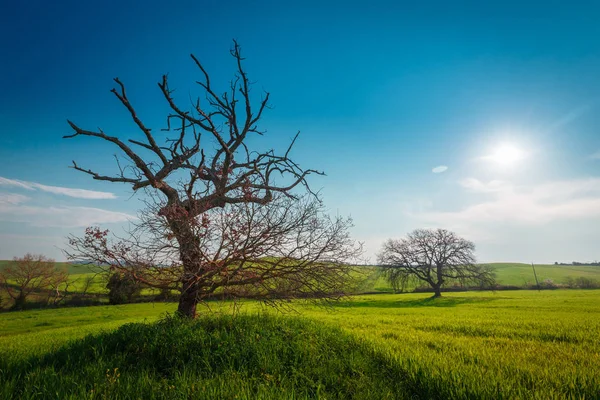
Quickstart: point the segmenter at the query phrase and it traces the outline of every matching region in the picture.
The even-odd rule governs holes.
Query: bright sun
[[[523,150],[516,146],[512,144],[501,144],[487,158],[501,165],[506,166],[510,166],[514,165],[519,161],[525,158],[526,154]]]

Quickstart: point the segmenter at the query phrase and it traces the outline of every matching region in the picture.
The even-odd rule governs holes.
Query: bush
[[[549,289],[555,289],[560,287],[560,286],[554,283],[552,279],[547,278],[541,283],[539,284],[540,288]]]
[[[158,294],[154,296],[153,300],[158,301],[165,301],[176,300],[177,296],[173,294],[171,289],[163,288],[161,288]]]
[[[109,304],[122,304],[131,303],[136,295],[138,297],[141,291],[141,286],[131,274],[124,274],[116,272],[110,275],[106,288],[109,290]]]
[[[575,283],[576,287],[584,289],[591,289],[600,288],[600,282],[594,279],[582,276],[575,279]]]

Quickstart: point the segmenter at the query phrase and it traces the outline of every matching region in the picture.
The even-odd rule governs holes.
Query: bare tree
[[[351,222],[349,218],[330,217],[323,213],[323,206],[318,200],[308,197],[297,199],[277,195],[273,200],[264,205],[253,203],[236,203],[206,211],[198,218],[188,221],[195,241],[195,249],[200,256],[198,269],[194,271],[186,270],[180,259],[182,245],[169,228],[172,218],[188,219],[187,215],[173,216],[158,215],[156,210],[165,210],[164,204],[144,209],[126,237],[118,238],[97,227],[88,228],[84,237],[70,237],[69,257],[90,260],[102,268],[125,273],[150,287],[167,290],[179,290],[184,295],[187,288],[181,281],[192,274],[196,292],[193,302],[194,314],[197,303],[209,297],[222,296],[228,298],[256,298],[267,302],[295,298],[312,298],[327,299],[338,298],[353,289],[358,275],[347,262],[356,259],[361,253],[361,247],[353,241],[348,232]]]
[[[47,302],[49,305],[56,306],[62,302],[71,294],[69,291],[69,287],[71,284],[68,279],[68,275],[65,271],[59,280],[58,279],[52,282],[48,289],[48,295]]]
[[[166,74],[158,85],[171,110],[165,131],[174,133],[172,137],[157,137],[140,119],[126,93],[124,84],[116,77],[117,88],[111,91],[125,107],[143,134],[144,140],[132,139],[126,140],[98,131],[84,130],[69,120],[74,133],[66,138],[86,136],[110,142],[119,148],[129,162],[124,168],[117,159],[119,172],[114,175],[104,175],[81,167],[73,161],[73,168],[90,175],[97,180],[130,184],[134,192],[143,189],[152,200],[149,207],[142,214],[134,235],[124,240],[111,241],[106,232],[96,228],[89,229],[83,238],[71,238],[71,257],[85,256],[99,263],[108,262],[115,268],[132,270],[137,278],[154,287],[170,287],[175,281],[181,293],[178,310],[184,316],[195,317],[197,303],[218,288],[263,282],[277,275],[291,282],[304,271],[317,271],[319,266],[327,264],[332,275],[341,268],[340,256],[350,254],[347,232],[348,224],[340,219],[325,224],[314,204],[310,206],[298,199],[296,191],[301,188],[314,196],[306,180],[308,175],[321,172],[302,168],[289,157],[296,135],[285,152],[279,155],[273,150],[261,152],[251,150],[247,139],[253,135],[263,135],[257,124],[268,107],[269,93],[265,93],[255,109],[251,97],[251,83],[244,69],[240,47],[235,40],[231,52],[237,68],[237,72],[227,92],[219,94],[214,90],[208,73],[195,56],[191,56],[203,77],[198,83],[205,96],[193,102],[188,110],[176,104]],[[321,237],[311,237],[307,217],[315,217],[322,227],[315,230]],[[292,251],[291,233],[296,233],[298,250]],[[260,207],[270,205],[269,214]],[[306,281],[303,290],[310,290]],[[318,273],[313,279],[323,279]],[[337,251],[336,257],[326,258]],[[257,231],[266,237],[255,236]]]
[[[96,275],[92,275],[90,276],[86,276],[83,280],[83,284],[78,294],[84,297],[88,295],[88,291],[91,289],[94,284],[96,280]]]
[[[6,267],[0,271],[0,284],[9,296],[14,302],[14,307],[18,309],[23,308],[28,298],[34,293],[40,293],[44,291],[49,291],[48,299],[55,295],[62,299],[60,287],[68,282],[68,275],[66,270],[58,268],[53,260],[41,255],[28,254],[20,258],[15,257],[13,263]]]
[[[475,246],[472,242],[459,237],[455,233],[442,229],[433,230],[419,229],[408,234],[406,238],[395,240],[391,239],[385,242],[378,256],[378,261],[386,277],[393,283],[402,282],[412,278],[428,283],[434,291],[434,297],[441,297],[441,286],[446,282],[456,280],[465,283],[473,282],[482,287],[490,287],[495,284],[494,276],[490,268],[482,265],[477,265],[474,254]]]

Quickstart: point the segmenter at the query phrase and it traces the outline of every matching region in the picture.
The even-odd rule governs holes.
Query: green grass
[[[378,398],[406,398],[415,388],[406,381],[395,379],[401,374],[392,359],[377,351],[366,342],[338,329],[305,319],[255,315],[234,317],[228,316],[206,317],[194,322],[169,318],[153,324],[127,324],[113,332],[97,334],[67,345],[54,352],[28,359],[25,363],[8,363],[3,367],[12,373],[2,379],[2,398],[78,398],[247,398]]]
[[[62,269],[62,268],[66,269],[68,273],[72,275],[81,274],[86,274],[91,272],[90,266],[86,265],[80,265],[67,262],[55,262],[56,266]],[[7,266],[12,264],[14,262],[11,260],[0,260],[0,270]]]
[[[554,284],[563,285],[568,283],[570,279],[581,277],[590,278],[600,282],[600,266],[541,265],[535,266],[539,282],[542,283],[546,280],[551,280]],[[535,278],[530,264],[516,263],[490,263],[495,270],[499,285],[506,285],[523,287],[535,285]],[[93,272],[89,266],[66,263],[56,263],[60,266],[66,267],[70,275],[69,279],[70,283],[69,290],[75,292],[83,290],[85,279],[93,276],[93,282],[88,290],[89,294],[106,294],[106,282],[102,276]],[[360,292],[392,292],[391,285],[381,276],[374,267],[365,267],[371,274],[359,288]],[[141,293],[145,295],[157,294],[157,290],[145,289]],[[13,261],[0,260],[0,269]],[[414,284],[408,290],[414,289]]]
[[[600,266],[589,266],[553,265],[539,264],[535,266],[538,280],[542,285],[546,280],[550,280],[553,284],[562,285],[568,284],[570,279],[573,280],[580,277],[590,278],[600,282]],[[526,287],[535,285],[535,278],[531,264],[517,263],[491,263],[487,265],[493,266],[498,285],[511,286]],[[374,269],[370,280],[365,285],[364,290],[367,292],[373,291],[378,292],[392,292],[392,287],[383,276],[378,276],[374,267],[365,267]],[[407,288],[410,292],[416,286],[413,284]]]
[[[586,266],[556,265],[535,265],[536,274],[540,283],[547,279],[551,280],[556,284],[566,284],[569,278],[585,277],[595,279],[600,281],[600,266]],[[491,266],[495,268],[498,280],[500,284],[522,286],[535,284],[535,279],[531,264],[513,263],[492,263]]]
[[[242,398],[305,398],[382,398],[393,392],[392,398],[534,398],[539,399],[600,398],[600,290],[521,291],[451,293],[433,301],[425,294],[356,296],[329,309],[296,303],[298,314],[263,320],[264,309],[256,302],[244,302],[241,307],[243,318],[231,319],[231,303],[211,302],[211,311],[223,317],[202,317],[197,325],[181,327],[183,338],[178,333],[151,336],[162,325],[130,325],[115,333],[116,328],[130,322],[152,323],[165,312],[174,310],[175,304],[142,304],[18,312],[0,314],[0,388],[29,396],[34,389],[49,394],[39,398],[81,398],[97,385],[96,394],[119,394],[123,398],[170,398],[233,398],[234,390]],[[136,349],[141,369],[137,370],[126,356]],[[178,357],[193,358],[191,370],[178,363]],[[114,383],[114,368],[119,368],[119,383]],[[244,349],[260,355],[257,359],[247,355]],[[167,372],[161,370],[163,363],[170,366]],[[255,343],[257,333],[265,341]],[[179,342],[188,350],[176,349]],[[278,335],[285,329],[291,336]],[[336,387],[336,378],[344,381]],[[94,336],[80,341],[91,332]]]

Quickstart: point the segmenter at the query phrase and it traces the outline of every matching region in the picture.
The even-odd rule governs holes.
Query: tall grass
[[[42,374],[49,380],[70,376],[88,390],[91,381],[105,386],[109,380],[105,370],[119,368],[119,381],[153,388],[157,397],[170,398],[233,398],[238,391],[248,398],[297,398],[310,397],[333,398],[376,398],[503,399],[600,399],[600,291],[592,290],[520,291],[452,293],[435,300],[424,294],[356,296],[329,309],[294,303],[300,319],[295,315],[264,317],[265,312],[257,302],[245,302],[241,306],[243,317],[231,318],[230,302],[211,302],[211,311],[223,317],[210,316],[183,328],[180,336],[159,335],[150,340],[161,324],[152,324],[164,311],[174,311],[174,304],[138,304],[122,306],[62,309],[0,314],[0,361],[3,371],[0,386],[13,388],[0,393],[0,399],[13,389],[26,396],[27,382],[34,382],[39,391],[46,381],[34,377]],[[203,382],[207,392],[160,388],[160,384],[175,386],[172,382],[198,389],[197,382]],[[183,342],[192,354],[166,351]],[[147,325],[128,325],[117,335],[114,329],[121,325],[145,320]],[[143,375],[129,375],[140,358]],[[151,369],[164,356],[167,371]],[[280,391],[271,381],[275,375],[283,382]],[[89,351],[93,348],[101,350],[97,358],[90,358]],[[274,363],[263,375],[257,372],[268,363]],[[302,381],[294,371],[300,371],[311,379]],[[203,365],[205,375],[196,375],[197,365]],[[142,398],[148,394],[140,389],[131,389]],[[343,388],[330,386],[340,378]],[[367,385],[372,379],[381,390]],[[161,347],[152,343],[163,336]],[[89,332],[95,335],[78,343]],[[77,366],[60,368],[63,363]],[[70,392],[60,391],[61,396],[68,396]],[[249,356],[245,351],[262,356]],[[124,354],[137,354],[132,359]],[[186,365],[196,365],[191,371]]]
[[[17,362],[3,362],[0,366],[0,397],[7,399],[60,398],[186,399],[191,398],[327,398],[338,399],[361,398],[407,398],[411,389],[402,378],[401,373],[391,359],[368,344],[340,330],[309,320],[261,315],[248,316],[208,316],[193,322],[170,317],[153,324],[126,324],[113,332],[93,335],[66,345],[56,351]]]

